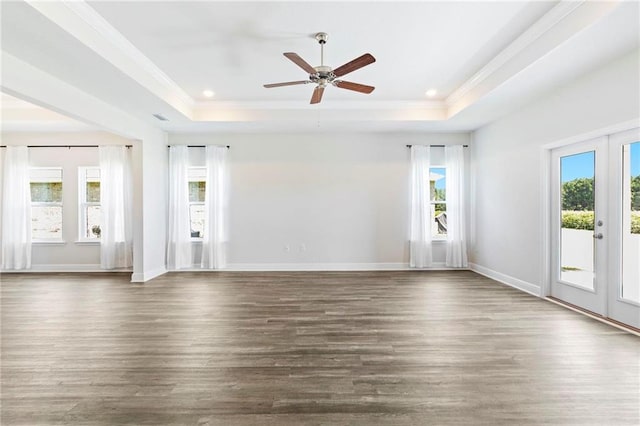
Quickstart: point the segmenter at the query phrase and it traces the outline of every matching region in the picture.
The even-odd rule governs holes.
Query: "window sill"
[[[432,242],[435,243],[446,243],[447,241],[447,239],[445,238],[432,238]]]
[[[203,240],[203,238],[192,238],[189,240],[193,243],[202,244]]]
[[[61,240],[32,240],[32,245],[65,245],[67,241]]]
[[[100,245],[100,240],[79,240],[75,241],[76,246],[77,245],[90,245],[88,246]]]

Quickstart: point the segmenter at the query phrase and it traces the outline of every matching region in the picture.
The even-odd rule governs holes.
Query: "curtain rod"
[[[453,145],[427,145],[430,147],[442,147],[451,146]],[[410,148],[414,145],[408,145],[410,144],[406,145],[407,148]],[[464,147],[468,147],[468,145],[461,145]]]
[[[98,145],[29,145],[26,147],[31,148],[69,148],[67,149],[74,148],[97,148],[100,146]],[[4,145],[0,145],[0,148],[5,148],[8,146]],[[124,145],[125,147],[130,148],[133,146],[131,145]],[[109,145],[112,146],[122,146],[120,145]],[[14,145],[17,146],[21,146],[19,145]]]
[[[187,145],[188,148],[206,148],[207,145]],[[185,146],[183,145],[167,145],[168,149],[169,148],[173,146]],[[230,146],[228,145],[223,145],[228,149],[230,149]],[[222,145],[213,145],[216,146],[224,146]]]

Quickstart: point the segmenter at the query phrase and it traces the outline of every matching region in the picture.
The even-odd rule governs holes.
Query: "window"
[[[78,167],[79,183],[78,190],[79,212],[79,241],[99,241],[101,234],[102,218],[102,214],[100,202],[100,167]]]
[[[30,171],[30,181],[32,228],[32,241],[62,241],[62,227],[63,223],[62,218],[63,209],[62,196],[62,168],[32,168]]]
[[[446,168],[442,167],[430,167],[429,179],[431,212],[432,221],[431,224],[432,237],[435,239],[442,239],[446,238],[447,230],[446,203]]]
[[[189,207],[191,238],[203,238],[205,217],[205,206],[206,174],[206,168],[202,167],[190,167],[188,171],[189,187]]]

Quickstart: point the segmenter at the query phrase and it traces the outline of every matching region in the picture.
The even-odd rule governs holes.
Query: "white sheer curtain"
[[[445,147],[445,162],[447,170],[446,188],[447,210],[447,238],[446,265],[452,267],[468,267],[466,247],[465,226],[466,220],[464,158],[463,145]]]
[[[193,266],[191,239],[191,232],[189,209],[189,192],[188,173],[189,159],[188,146],[171,146],[169,150],[169,207],[167,253],[167,265],[170,271]]]
[[[432,262],[431,223],[430,193],[429,180],[430,173],[429,169],[430,165],[430,147],[414,145],[411,148],[411,207],[410,242],[410,267],[418,267],[418,268],[431,266]]]
[[[100,166],[100,199],[102,215],[102,230],[100,239],[101,251],[101,267],[105,269],[124,268],[132,266],[132,243],[133,239],[132,222],[132,176],[129,150],[124,146],[99,146]]]
[[[6,149],[3,167],[2,214],[2,241],[1,245],[2,257],[2,268],[7,270],[12,269],[29,269],[31,265],[31,207],[29,161],[29,154],[27,146],[8,146]]]
[[[205,220],[201,267],[206,268],[217,269],[225,267],[226,217],[227,197],[226,182],[227,184],[226,163],[227,148],[223,146],[212,146],[206,146],[206,178],[205,201]]]

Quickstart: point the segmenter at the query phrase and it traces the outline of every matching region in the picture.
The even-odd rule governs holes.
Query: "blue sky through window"
[[[564,157],[561,160],[562,182],[570,181],[579,178],[592,178],[594,175],[594,154],[593,150],[588,152],[582,153]],[[640,175],[640,142],[631,143],[631,175],[636,176]]]
[[[631,145],[631,175],[634,177],[640,175],[640,142],[636,142]]]
[[[445,168],[430,168],[431,173],[437,174],[442,176],[444,177],[435,181],[435,188],[440,189],[445,189],[446,179],[446,175]]]
[[[561,158],[561,180],[563,183],[580,178],[593,178],[594,176],[595,162],[594,164],[595,155],[594,151],[590,151],[568,156],[566,156]]]

